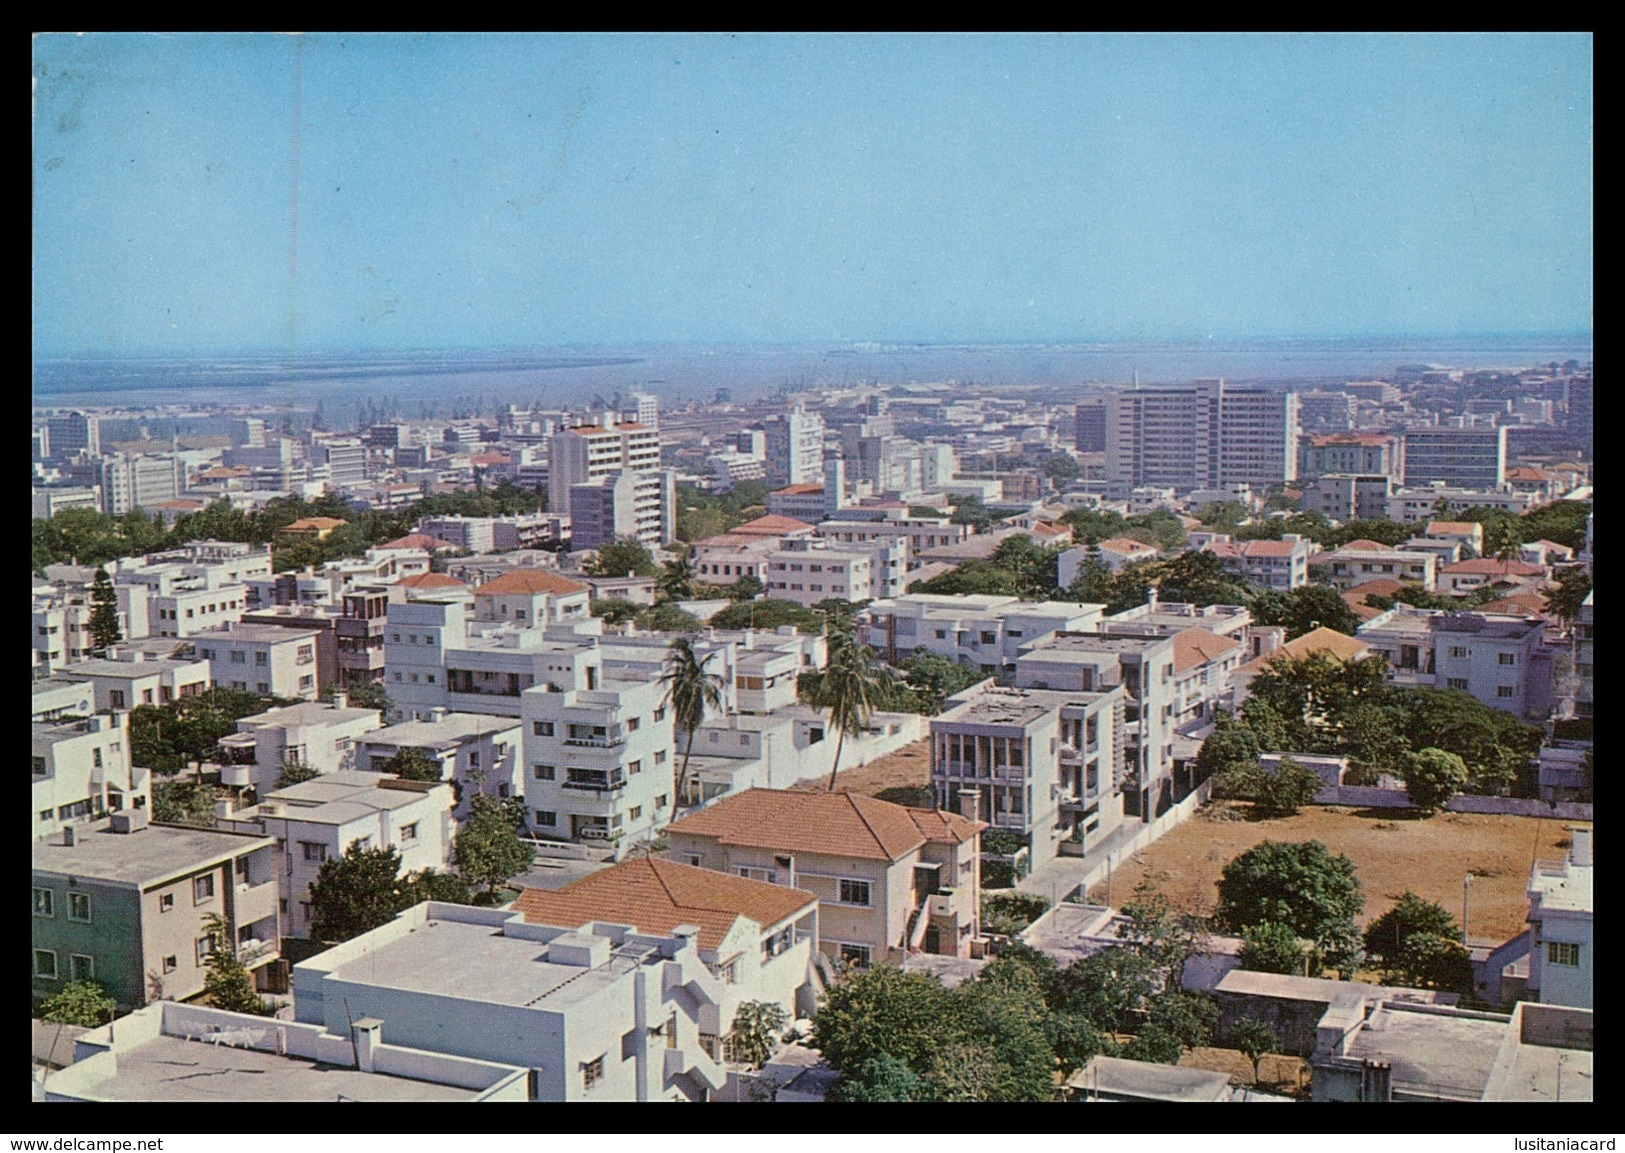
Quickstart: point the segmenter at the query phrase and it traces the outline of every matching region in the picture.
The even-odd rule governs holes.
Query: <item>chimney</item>
[[[1156,612],[1158,607],[1158,588],[1153,584],[1148,591],[1148,607],[1151,612]]]
[[[449,711],[446,707],[436,707],[430,708],[427,720],[429,724],[437,724],[443,721],[447,716]]]
[[[76,836],[74,827],[70,825],[63,828],[63,845],[66,847],[73,847],[76,843]]]
[[[371,1073],[375,1071],[376,1048],[381,1044],[381,1029],[383,1022],[377,1018],[366,1017],[354,1022],[352,1026],[352,1038],[358,1070],[365,1073]]]
[[[1571,840],[1569,851],[1569,857],[1570,863],[1576,866],[1592,866],[1593,862],[1592,853],[1592,830],[1588,828],[1570,828]]]
[[[979,822],[980,790],[972,788],[959,789],[960,813],[967,819],[973,822]]]
[[[342,690],[338,690],[333,693],[332,698],[332,704],[335,709],[344,709],[348,707],[348,695],[346,691]]]

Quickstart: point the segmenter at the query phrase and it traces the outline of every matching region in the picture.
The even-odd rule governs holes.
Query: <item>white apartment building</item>
[[[210,661],[210,678],[215,686],[283,697],[315,700],[318,694],[316,655],[317,638],[310,630],[268,625],[238,623],[221,630],[199,632],[192,637],[198,657]]]
[[[894,663],[911,653],[921,649],[979,669],[990,677],[1012,673],[1019,650],[1034,639],[1062,630],[1078,632],[1094,627],[1101,619],[1104,605],[1061,602],[1024,602],[1012,595],[948,595],[915,593],[874,602],[865,609],[863,638],[887,663]]]
[[[1375,580],[1386,579],[1420,583],[1424,589],[1432,590],[1436,581],[1438,559],[1433,553],[1419,550],[1390,548],[1375,541],[1359,539],[1318,557],[1315,563],[1328,569],[1327,581],[1340,591]]]
[[[899,536],[906,537],[909,545],[908,569],[913,570],[920,567],[919,553],[925,550],[959,544],[969,539],[971,526],[954,524],[947,518],[888,515],[877,518],[857,517],[860,510],[848,509],[839,517],[820,522],[816,527],[817,535],[835,542],[851,545],[864,545],[871,542],[886,541]],[[907,509],[886,509],[885,513],[906,514]]]
[[[240,788],[252,788],[261,796],[274,789],[286,765],[294,764],[311,768],[324,775],[357,767],[356,741],[382,725],[377,709],[348,708],[341,696],[332,703],[307,702],[273,709],[238,720],[237,732],[222,738],[218,745],[222,762],[222,784]]]
[[[778,551],[778,538],[736,533],[726,533],[694,542],[690,560],[695,576],[703,582],[713,584],[733,584],[746,575],[755,576],[766,588],[769,563]]]
[[[1531,507],[1533,502],[1528,495],[1505,489],[1466,489],[1435,484],[1427,487],[1407,487],[1396,489],[1387,502],[1386,518],[1407,523],[1423,522],[1435,519],[1439,506],[1446,503],[1454,509],[1476,507],[1500,509],[1514,515],[1520,515]]]
[[[473,796],[482,790],[501,798],[524,795],[521,725],[517,720],[472,713],[455,713],[436,707],[424,721],[409,721],[374,730],[355,742],[355,764],[358,769],[383,772],[388,761],[406,748],[417,748],[441,766],[441,779],[457,782],[463,792],[454,814],[459,822],[469,815]]]
[[[1499,491],[1506,485],[1507,427],[1496,428],[1446,428],[1408,429],[1403,436],[1403,484],[1409,487],[1441,484],[1454,488]]]
[[[825,599],[856,601],[881,597],[894,590],[900,591],[907,563],[908,547],[906,538],[894,537],[862,549],[841,549],[817,538],[791,538],[780,540],[778,550],[767,563],[766,592],[773,599],[789,600],[810,607]]]
[[[1390,474],[1326,474],[1303,483],[1299,507],[1306,512],[1314,512],[1340,522],[1352,519],[1381,519],[1386,517],[1389,502],[1395,489],[1395,481]]]
[[[824,474],[823,450],[825,431],[823,419],[817,412],[809,413],[799,403],[789,412],[766,421],[763,426],[766,436],[767,477],[770,483],[779,487],[820,481]]]
[[[619,863],[556,890],[526,889],[512,906],[529,924],[568,929],[590,924],[623,925],[647,933],[675,934],[681,926],[700,929],[695,941],[701,960],[722,985],[720,1003],[700,1005],[698,1018],[701,1046],[715,1060],[722,1061],[730,1048],[738,1007],[752,1001],[778,1005],[791,1021],[816,1009],[816,998],[808,982],[810,956],[818,936],[819,898],[783,877],[776,883],[649,856]]]
[[[136,508],[148,509],[159,503],[176,499],[184,489],[183,467],[179,457],[116,454],[102,459],[100,463],[100,479],[103,506],[101,511],[114,516],[121,516]]]
[[[1183,490],[1220,488],[1242,481],[1260,490],[1295,479],[1297,473],[1298,399],[1295,393],[1252,386],[1230,385],[1214,378],[1187,385],[1116,391],[1106,395],[1107,479],[1112,492],[1123,495],[1143,485],[1166,485]]]
[[[536,836],[557,840],[607,842],[621,846],[648,839],[670,819],[674,795],[676,761],[673,723],[664,685],[656,679],[618,680],[602,674],[602,654],[588,649],[570,670],[561,664],[556,674],[560,679],[525,690],[520,696],[527,822]]]
[[[1125,814],[1149,823],[1189,791],[1193,782],[1176,778],[1174,752],[1179,703],[1176,692],[1176,671],[1180,646],[1175,637],[1063,632],[1041,638],[1024,647],[1017,661],[1014,680],[1018,688],[1048,691],[1102,693],[1122,687],[1124,728],[1116,747],[1122,758],[1119,780]]]
[[[1571,842],[1566,859],[1558,865],[1537,861],[1532,870],[1528,887],[1530,934],[1528,997],[1544,1003],[1592,1009],[1595,957],[1593,921],[1593,889],[1592,828],[1570,828]]]
[[[36,722],[55,721],[64,718],[80,718],[87,717],[98,711],[94,686],[87,682],[80,682],[65,678],[42,678],[31,682],[31,721]]]
[[[216,820],[219,829],[272,837],[277,839],[279,902],[283,935],[309,937],[311,924],[309,889],[324,862],[342,856],[350,844],[359,842],[363,849],[393,847],[399,851],[402,874],[428,868],[444,871],[451,859],[454,829],[451,813],[453,801],[451,785],[409,781],[348,769],[267,793],[257,804],[227,812]]]
[[[1400,604],[1362,624],[1357,631],[1357,639],[1387,658],[1393,683],[1463,690],[1484,704],[1532,721],[1545,719],[1553,704],[1552,653],[1543,643],[1545,624],[1533,618],[1479,613],[1451,613],[1419,609]]]
[[[1297,534],[1286,534],[1282,540],[1254,540],[1235,542],[1226,537],[1204,546],[1203,550],[1218,557],[1224,570],[1254,585],[1275,591],[1288,592],[1307,584],[1310,558],[1320,551],[1315,543]]]
[[[123,711],[143,705],[161,705],[205,692],[210,684],[210,663],[200,659],[168,659],[151,652],[114,647],[109,649],[104,658],[86,660],[62,671],[63,679],[88,682],[94,694],[95,711]]]
[[[1002,688],[983,683],[949,700],[941,715],[931,721],[931,786],[939,809],[972,789],[980,796],[978,811],[994,826],[1026,837],[1034,869],[1064,853],[1079,856],[1123,821],[1123,771],[1119,753],[1124,738],[1124,694],[1117,686],[1094,692]]]
[[[474,590],[475,621],[507,623],[519,628],[543,628],[548,625],[584,620],[590,616],[590,586],[543,569],[516,569],[477,586]]]
[[[726,1070],[706,1052],[701,1019],[706,1006],[719,1010],[729,994],[702,957],[703,926],[689,923],[664,936],[594,920],[571,931],[526,923],[521,912],[425,902],[403,912],[395,920],[302,963],[292,970],[296,1020],[340,1031],[354,1018],[376,1020],[398,1044],[484,1061],[497,1061],[533,1070],[537,1100],[560,1102],[702,1101],[726,1083]]]
[[[1071,548],[1061,553],[1057,565],[1057,586],[1066,590],[1077,578],[1082,566],[1091,555],[1097,555],[1109,572],[1116,573],[1128,564],[1155,559],[1159,554],[1156,548],[1128,538],[1119,537],[1102,540],[1093,545],[1084,545]]]
[[[32,795],[31,838],[36,840],[54,835],[68,825],[83,825],[103,817],[108,811],[148,807],[150,792],[150,772],[132,765],[129,753],[128,714],[88,716],[77,720],[34,721],[32,725]]]
[[[561,430],[553,435],[549,447],[549,507],[554,512],[571,516],[574,549],[596,548],[631,535],[648,545],[657,545],[673,538],[675,529],[674,474],[661,468],[661,440],[659,430],[635,423],[617,423],[613,413],[605,413],[602,424]]]

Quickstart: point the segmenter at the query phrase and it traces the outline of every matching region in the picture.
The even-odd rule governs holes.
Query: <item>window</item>
[[[655,752],[653,758],[653,764],[658,765],[666,764],[667,759],[667,751],[663,749]]]
[[[869,966],[871,958],[871,953],[869,947],[864,945],[844,943],[837,943],[840,958],[851,964],[862,966]]]
[[[215,876],[211,873],[193,878],[194,904],[200,904],[212,899],[215,893]]]
[[[1499,699],[1512,699],[1515,695],[1515,687],[1511,686],[1498,686],[1496,690],[1496,694]]]
[[[639,731],[641,722],[640,718],[634,717],[627,719],[626,726],[627,733]]]
[[[533,779],[540,780],[554,780],[556,777],[556,767],[551,765],[537,764],[533,766]]]
[[[642,763],[640,759],[629,762],[628,767],[628,775],[636,775],[642,772]]]
[[[109,697],[111,706],[116,709],[121,709],[125,707],[125,693],[121,690],[109,690]]]
[[[254,655],[254,664],[262,668],[268,664],[268,654],[264,651],[256,651]]]
[[[246,652],[242,650],[232,650],[230,653],[230,662],[238,664],[246,663]]]
[[[554,723],[550,721],[535,721],[533,724],[533,734],[539,736],[546,736],[550,737],[554,735]]]
[[[327,858],[327,845],[320,843],[300,841],[304,861],[316,863],[325,862]]]
[[[91,899],[89,893],[77,892],[69,892],[69,920],[83,922],[91,922]]]
[[[637,1032],[635,1028],[623,1034],[621,1045],[622,1061],[635,1057],[637,1046]]]
[[[1578,966],[1580,962],[1579,952],[1580,946],[1575,943],[1547,941],[1547,960],[1549,964],[1572,967]]]
[[[1451,658],[1462,659],[1468,657],[1468,651],[1466,647],[1462,646],[1453,645],[1448,647],[1448,654]]]
[[[70,954],[70,980],[75,981],[89,981],[94,979],[94,960],[92,956],[81,954]]]
[[[604,1078],[604,1059],[602,1055],[590,1061],[582,1063],[584,1089],[591,1090]]]
[[[641,819],[642,806],[632,806],[629,811],[628,816],[630,820],[635,821]]]
[[[163,958],[162,963],[162,972],[166,974],[173,972],[178,968],[178,956],[174,955],[168,955]]]
[[[400,831],[399,838],[402,843],[415,842],[418,838],[418,824],[416,822],[403,826]]]
[[[34,976],[48,979],[56,979],[58,975],[57,964],[57,956],[54,950],[42,949],[34,949],[33,954],[33,970]]]
[[[542,827],[555,827],[557,824],[557,813],[554,811],[536,810],[536,823]]]
[[[653,715],[653,720],[657,723],[663,720],[666,714],[666,710],[665,706],[657,707]]]
[[[172,892],[159,895],[159,912],[165,912],[172,911],[174,907],[175,896]]]
[[[657,811],[662,810],[666,807],[668,800],[668,796],[664,794],[657,796],[654,800],[654,807]]]
[[[204,967],[206,959],[213,951],[213,938],[206,936],[195,939],[195,964],[199,967]]]
[[[839,883],[839,902],[845,904],[868,906],[870,902],[870,883],[866,881],[843,879]]]
[[[35,916],[46,917],[54,917],[54,894],[51,889],[33,888],[33,911]]]
[[[703,855],[695,853],[689,853],[684,855],[686,863],[695,867],[703,867]]]
[[[1446,680],[1446,687],[1452,689],[1466,690],[1468,686],[1467,678],[1455,678],[1453,677]]]
[[[1516,654],[1512,653],[1502,653],[1498,655],[1498,664],[1502,666],[1515,666],[1517,662]]]

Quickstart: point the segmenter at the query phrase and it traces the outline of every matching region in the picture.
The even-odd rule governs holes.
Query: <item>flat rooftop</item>
[[[1507,1018],[1422,1012],[1385,1004],[1372,1013],[1347,1045],[1348,1057],[1386,1061],[1391,1065],[1393,1089],[1479,1100],[1484,1092],[1509,1025]]]
[[[934,731],[938,724],[967,724],[1025,726],[1050,715],[1065,705],[1096,700],[1103,694],[1085,692],[1069,693],[1056,691],[995,688],[978,694],[939,716],[933,726]]]
[[[172,825],[154,825],[129,833],[111,833],[108,821],[92,826],[80,826],[75,829],[76,844],[63,846],[60,833],[49,842],[34,842],[32,850],[32,869],[139,886],[189,872],[219,861],[276,844],[270,837]]]
[[[1223,1073],[1102,1056],[1097,1056],[1068,1079],[1066,1086],[1078,1095],[1086,1097],[1096,1092],[1102,1095],[1146,1101],[1187,1102],[1226,1101],[1230,1096],[1229,1076]]]
[[[1037,639],[1023,652],[1024,656],[1058,656],[1066,654],[1081,655],[1104,652],[1143,652],[1173,641],[1171,636],[1136,635],[1124,633],[1093,633],[1057,632],[1047,637]]]
[[[332,725],[367,719],[377,720],[380,710],[357,708],[338,708],[330,704],[315,702],[305,702],[299,704],[271,709],[262,713],[243,718],[241,722],[260,728],[290,728],[317,725]]]
[[[261,803],[238,811],[234,816],[238,820],[274,816],[321,824],[341,825],[377,812],[399,809],[421,800],[427,793],[416,788],[384,788],[380,782],[380,773],[361,770],[346,770],[327,774],[269,793]],[[274,814],[267,812],[265,801],[281,804],[281,812]]]
[[[237,623],[228,630],[222,629],[199,632],[189,638],[194,642],[202,641],[217,642],[242,641],[252,643],[273,643],[297,640],[308,640],[312,638],[314,630],[265,624]]]
[[[561,1009],[612,987],[621,975],[638,965],[638,956],[614,950],[609,964],[592,970],[576,964],[557,964],[549,960],[549,945],[538,940],[505,936],[501,926],[432,919],[331,970],[331,980],[393,988],[430,995],[542,1009]]]
[[[168,671],[192,670],[200,667],[201,662],[193,661],[171,660],[164,658],[151,658],[138,661],[129,661],[105,659],[93,659],[76,663],[62,670],[67,677],[88,677],[92,676],[134,678],[159,674]]]
[[[371,744],[386,744],[400,746],[427,747],[454,744],[470,737],[481,737],[519,728],[522,723],[516,718],[452,711],[437,721],[407,721],[369,732],[359,739]]]
[[[1594,867],[1565,863],[1557,865],[1538,864],[1530,881],[1530,889],[1541,893],[1540,904],[1542,909],[1588,912],[1594,911],[1593,888]]]
[[[267,1052],[162,1035],[140,1045],[117,1051],[116,1075],[78,1088],[77,1092],[103,1101],[221,1102],[225,1103],[354,1101],[363,1102],[457,1102],[474,1100],[481,1091],[380,1073],[363,1073],[356,1069]]]

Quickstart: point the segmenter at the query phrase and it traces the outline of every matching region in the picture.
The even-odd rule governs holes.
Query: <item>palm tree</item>
[[[686,547],[674,560],[667,562],[663,567],[657,579],[657,588],[669,600],[676,601],[690,598],[693,593],[693,572],[689,552]]]
[[[868,724],[876,701],[881,697],[884,686],[872,649],[858,642],[850,627],[839,627],[832,621],[827,625],[828,657],[819,688],[817,707],[826,712],[829,725],[839,732],[828,789],[833,792],[846,735],[859,733]]]
[[[660,679],[666,686],[665,702],[672,708],[674,725],[686,731],[686,742],[679,775],[673,797],[672,818],[675,819],[687,777],[690,757],[697,729],[703,722],[708,708],[720,708],[722,676],[706,672],[706,666],[716,654],[715,650],[703,659],[697,658],[689,638],[677,637],[669,646],[665,672]]]

